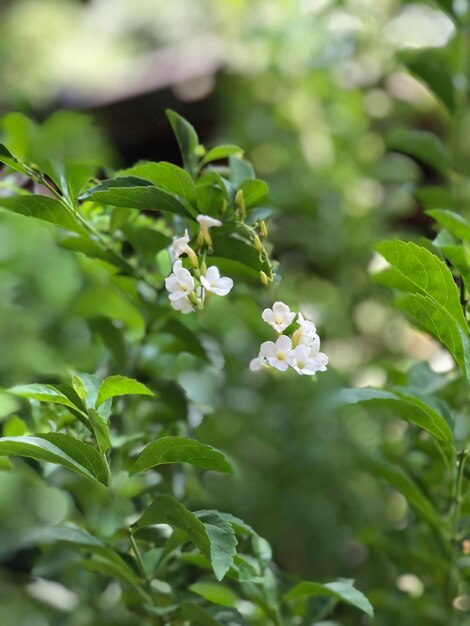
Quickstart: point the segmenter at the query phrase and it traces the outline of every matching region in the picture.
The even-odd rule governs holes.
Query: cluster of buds
[[[319,371],[326,371],[328,363],[328,356],[320,351],[320,340],[314,323],[304,318],[300,311],[297,315],[297,328],[291,336],[282,333],[289,328],[296,318],[296,313],[291,311],[287,305],[281,302],[275,302],[272,309],[265,309],[262,314],[263,320],[271,326],[278,334],[277,342],[267,341],[261,344],[259,355],[250,362],[250,369],[257,372],[264,367],[270,367],[281,371],[285,371],[291,368],[301,375],[313,375]]]
[[[187,229],[183,236],[174,240],[172,244],[171,251],[173,262],[173,272],[165,279],[165,285],[169,294],[169,298],[172,308],[184,314],[190,313],[203,307],[208,294],[212,293],[221,296],[227,295],[233,287],[233,282],[231,278],[221,276],[219,270],[216,266],[207,267],[204,261],[200,265],[198,256],[190,244],[190,237]],[[200,228],[197,238],[197,245],[199,249],[205,245],[210,247],[213,243],[208,229],[214,227],[221,226],[222,222],[209,216],[199,214],[197,218]],[[187,255],[192,269],[184,268],[181,257]]]

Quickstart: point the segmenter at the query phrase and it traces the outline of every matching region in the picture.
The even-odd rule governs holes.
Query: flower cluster
[[[261,344],[259,355],[250,362],[251,371],[257,371],[264,367],[272,367],[280,371],[285,371],[291,367],[298,373],[302,375],[312,375],[319,371],[327,371],[328,357],[320,351],[320,340],[314,323],[304,318],[300,311],[297,316],[297,329],[293,332],[291,337],[283,333],[293,322],[296,316],[296,312],[291,312],[289,307],[281,302],[275,302],[272,309],[265,309],[262,314],[263,320],[273,327],[279,335],[276,342],[268,341]]]
[[[199,263],[198,255],[190,245],[190,237],[187,229],[183,236],[175,239],[172,244],[171,251],[173,262],[173,272],[165,279],[165,285],[169,294],[169,298],[172,308],[184,314],[190,313],[198,309],[202,308],[208,292],[221,296],[227,295],[233,287],[232,279],[220,275],[219,269],[215,266],[206,267],[205,262]],[[209,216],[200,215],[196,218],[200,226],[197,243],[200,250],[204,245],[211,246],[212,240],[209,231],[211,227],[221,226],[222,222]],[[191,265],[191,269],[184,268],[181,258],[186,253]]]

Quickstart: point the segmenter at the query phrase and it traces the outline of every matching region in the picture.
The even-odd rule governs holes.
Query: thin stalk
[[[467,459],[469,455],[469,451],[463,450],[458,453],[457,460],[457,470],[452,501],[449,513],[451,532],[451,550],[449,566],[448,583],[447,595],[448,595],[449,610],[452,616],[452,624],[457,616],[456,615],[452,605],[453,599],[457,597],[460,579],[460,574],[457,565],[459,554],[461,538],[460,533],[460,523],[465,467]]]
[[[64,207],[87,231],[91,235],[96,238],[104,249],[111,254],[135,277],[141,280],[158,293],[160,291],[158,287],[148,280],[144,273],[140,269],[133,266],[120,252],[116,251],[112,245],[108,243],[101,233],[94,228],[90,222],[83,217],[71,204],[69,204],[62,194],[55,189],[45,178],[41,182],[58,200]]]
[[[138,546],[131,529],[128,529],[128,534],[133,554],[139,571],[142,577],[145,582],[147,589],[152,597],[151,581],[146,569]]]

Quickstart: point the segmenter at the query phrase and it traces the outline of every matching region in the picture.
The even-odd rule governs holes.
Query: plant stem
[[[449,568],[447,596],[448,594],[449,611],[452,617],[451,623],[454,623],[456,615],[452,605],[454,599],[458,593],[459,588],[460,576],[457,564],[459,553],[461,537],[460,536],[460,523],[461,509],[465,467],[469,452],[464,449],[459,452],[457,456],[457,470],[453,497],[449,514],[451,527],[451,548]]]
[[[61,203],[64,207],[87,231],[91,235],[99,242],[104,249],[111,254],[136,278],[141,280],[158,293],[160,290],[156,285],[149,281],[143,272],[139,268],[135,267],[119,252],[110,244],[106,240],[89,222],[71,205],[67,201],[62,194],[55,189],[44,177],[41,182]]]
[[[136,541],[134,537],[131,528],[128,529],[128,534],[133,553],[137,566],[142,577],[145,582],[150,595],[152,595],[151,588],[151,582],[146,569],[139,549]]]

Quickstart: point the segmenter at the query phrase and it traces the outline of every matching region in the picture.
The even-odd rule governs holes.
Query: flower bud
[[[260,279],[262,284],[267,287],[268,285],[269,287],[269,281],[268,277],[265,272],[261,270],[260,273]]]
[[[244,198],[244,194],[242,189],[239,189],[236,194],[235,199],[235,205],[239,213],[240,217],[242,221],[245,219],[246,215],[246,210]]]
[[[200,303],[194,290],[188,294],[188,297],[191,303],[192,304],[196,307],[198,308],[200,304]]]
[[[201,275],[205,275],[207,271],[207,266],[204,260],[201,264]]]
[[[253,239],[254,247],[256,248],[257,252],[261,254],[262,253],[264,249],[262,244],[258,236],[256,234]]]
[[[198,258],[194,250],[188,246],[186,250],[189,260],[191,264],[194,269],[197,269],[199,266]]]
[[[267,227],[265,222],[266,221],[262,220],[260,222],[260,235],[263,237],[267,237],[268,235]]]
[[[197,245],[199,249],[202,248],[205,242],[203,233],[201,232],[203,231],[199,231],[197,237]]]
[[[228,206],[227,202],[228,201],[224,198],[221,205],[219,210],[221,215],[224,215],[226,211]]]

